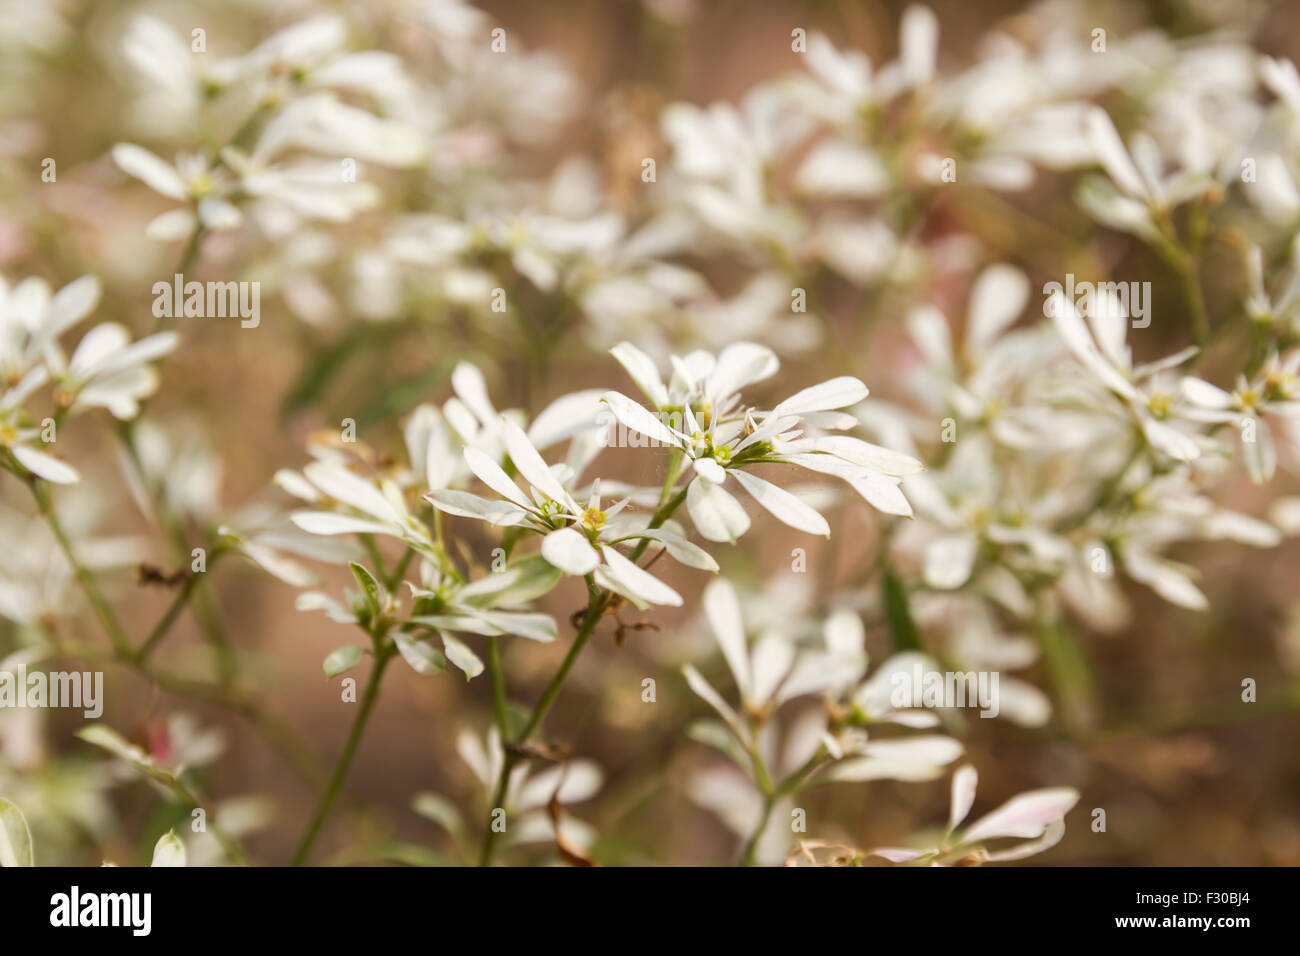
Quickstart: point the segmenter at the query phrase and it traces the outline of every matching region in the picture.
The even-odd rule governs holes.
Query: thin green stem
[[[753,832],[747,841],[743,850],[741,860],[742,865],[748,867],[756,865],[756,855],[759,842],[770,820],[775,804],[775,796],[769,795],[764,797],[764,802],[759,821]]]
[[[194,592],[198,581],[198,575],[190,573],[173,600],[141,646],[131,656],[140,663],[144,663],[152,652],[167,634]]]
[[[407,569],[415,554],[413,549],[408,548],[384,582],[386,587],[390,592],[395,590],[402,581]]]
[[[560,667],[548,685],[516,742],[516,746],[527,742],[539,725],[556,698],[575,661],[590,638],[609,601],[609,592],[601,592],[595,587],[593,579],[588,574],[589,600],[581,625],[572,645]],[[506,754],[494,795],[490,812],[502,807],[509,778],[517,760],[514,750],[503,736]],[[489,821],[480,853],[479,866],[486,866],[490,864],[496,840],[498,835]]]
[[[124,629],[87,568],[77,559],[71,540],[55,512],[48,487],[40,479],[32,482],[31,487],[39,508],[46,520],[58,544],[71,566],[77,580],[119,655],[131,655],[130,641]]]
[[[577,658],[590,638],[613,597],[613,593],[599,589],[590,573],[586,578],[589,598],[579,630],[559,669],[548,684],[515,743],[515,747],[527,742],[539,726],[557,697]],[[493,661],[494,647],[489,643],[489,654],[493,675],[495,694],[498,678],[502,681],[499,699],[497,720],[501,732],[505,755],[489,812],[502,807],[511,772],[519,759],[509,740],[504,724],[504,678],[498,661]],[[661,503],[649,522],[648,528],[659,528],[685,500],[688,485],[670,497],[678,476],[675,458],[669,466],[660,499]],[[477,865],[484,866],[490,865],[498,835],[489,819]],[[650,543],[650,539],[642,539],[629,557],[634,563],[642,556]]]
[[[583,616],[582,624],[574,641],[560,667],[543,693],[518,739],[518,743],[525,743],[537,729],[558,695],[577,658],[594,631],[609,602],[609,592],[602,592],[599,596],[593,595]]]
[[[322,795],[314,815],[291,861],[291,866],[299,866],[305,861],[322,826],[339,794],[378,698],[380,685],[384,670],[394,654],[394,650],[382,648],[376,651],[375,661],[359,710],[355,718],[348,739]]]
[[[499,732],[503,741],[508,739],[508,729],[506,709],[506,695],[503,671],[500,652],[499,639],[498,635],[489,635],[487,639],[488,655],[488,667],[491,677],[493,693],[494,711],[494,718]]]

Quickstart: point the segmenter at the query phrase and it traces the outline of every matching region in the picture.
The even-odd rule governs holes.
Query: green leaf
[[[323,668],[327,678],[332,678],[354,667],[361,659],[366,652],[366,648],[356,645],[346,645],[338,648],[325,657],[323,664]]]
[[[563,576],[563,572],[549,564],[538,554],[513,563],[504,571],[491,573],[467,586],[459,591],[459,598],[465,604],[481,607],[499,607],[520,605],[536,599],[552,590]]]
[[[366,606],[371,612],[372,617],[377,617],[381,612],[386,602],[386,596],[383,588],[377,580],[365,566],[357,562],[350,562],[349,566],[355,578],[365,594]]]
[[[467,681],[483,672],[484,666],[482,662],[467,645],[448,634],[442,633],[445,655],[448,660],[464,672]]]
[[[418,674],[431,675],[439,673],[445,669],[446,661],[443,654],[424,641],[414,639],[406,634],[399,633],[394,635],[394,640],[402,657]]]
[[[894,648],[899,651],[913,650],[920,651],[923,647],[918,629],[911,614],[909,601],[904,585],[891,569],[886,568],[882,577],[882,601]]]
[[[16,805],[0,797],[0,867],[31,867],[35,865],[30,831],[24,816]]]

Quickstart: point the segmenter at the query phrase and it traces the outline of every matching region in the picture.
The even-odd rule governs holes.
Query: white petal
[[[972,533],[938,538],[927,547],[925,555],[924,578],[927,585],[935,590],[953,590],[962,586],[970,577],[978,547],[978,540]]]
[[[319,500],[321,495],[314,486],[298,473],[288,469],[278,469],[272,479],[273,483],[289,494],[304,501],[315,502]]]
[[[1163,598],[1171,603],[1192,610],[1206,610],[1209,606],[1208,599],[1179,566],[1137,548],[1126,548],[1121,552],[1125,571],[1131,578],[1147,585]]]
[[[624,426],[648,437],[669,447],[679,447],[680,441],[656,415],[631,399],[615,391],[606,391],[600,400],[608,405],[615,416]]]
[[[682,605],[682,598],[677,592],[609,546],[602,545],[601,550],[610,573],[629,591],[648,603],[660,605],[677,606]]]
[[[695,478],[688,487],[687,504],[690,516],[701,536],[708,540],[718,542],[728,541],[733,543],[748,530],[750,521],[741,504],[720,486],[701,478]]]
[[[1199,378],[1190,376],[1182,379],[1180,383],[1180,389],[1184,397],[1193,404],[1207,409],[1228,409],[1232,403],[1232,398],[1230,394],[1214,385]]]
[[[484,426],[492,427],[498,419],[498,415],[489,398],[484,378],[477,367],[467,362],[460,362],[453,371],[451,381],[455,393],[474,414]]]
[[[857,613],[847,610],[840,610],[830,614],[823,627],[823,635],[827,648],[831,655],[841,661],[852,659],[865,653],[865,632],[861,617]]]
[[[476,610],[475,615],[503,633],[519,636],[542,643],[549,643],[557,638],[557,627],[553,618],[546,614],[533,612],[481,611]]]
[[[577,507],[554,474],[519,426],[514,422],[503,418],[501,424],[506,449],[516,469],[535,489],[553,501],[567,506],[575,512]]]
[[[752,683],[744,623],[738,596],[730,583],[724,579],[716,579],[705,588],[703,595],[704,609],[712,630],[742,696],[749,697]]]
[[[732,708],[694,667],[688,664],[681,668],[690,688],[699,696],[712,706],[742,742],[747,742],[749,737],[746,727]]]
[[[322,535],[347,534],[393,534],[393,528],[389,525],[340,515],[330,512],[321,512],[296,512],[290,516],[290,520],[298,527],[307,533]]]
[[[88,275],[77,279],[62,288],[51,299],[48,309],[50,337],[55,337],[78,322],[91,312],[98,303],[101,293],[101,283],[96,277]]]
[[[627,535],[628,538],[649,539],[663,545],[673,559],[690,567],[715,572],[719,569],[717,562],[708,552],[674,532],[660,528],[640,531]]]
[[[585,430],[597,427],[600,423],[600,390],[585,390],[561,396],[552,402],[533,420],[527,432],[528,439],[538,449],[545,448]]]
[[[1084,366],[1096,376],[1106,387],[1127,398],[1140,399],[1139,394],[1129,381],[1109,362],[1098,351],[1087,325],[1079,315],[1074,304],[1059,293],[1053,293],[1046,307],[1050,313],[1055,327],[1067,345]]]
[[[373,518],[386,522],[401,523],[404,516],[398,512],[391,501],[372,483],[337,463],[317,461],[307,465],[303,470],[303,475],[325,494],[344,505],[354,508]]]
[[[12,445],[9,450],[24,468],[41,478],[56,484],[71,484],[79,481],[79,474],[73,467],[50,455],[25,445]]]
[[[1254,441],[1247,441],[1244,429],[1241,435],[1241,443],[1244,464],[1251,479],[1256,484],[1264,484],[1271,480],[1276,470],[1277,460],[1276,450],[1271,431],[1266,421],[1262,419],[1255,419]]]
[[[726,470],[712,458],[700,458],[694,460],[693,467],[696,473],[701,477],[716,484],[722,484],[726,478]]]
[[[800,415],[812,412],[836,409],[855,404],[868,396],[869,390],[859,379],[849,376],[842,376],[804,389],[778,404],[771,412],[775,415]]]
[[[269,573],[278,579],[294,587],[312,587],[320,584],[320,579],[296,562],[273,549],[252,541],[242,543],[241,549],[247,556]]]
[[[1085,121],[1089,138],[1100,162],[1117,186],[1131,197],[1143,199],[1148,198],[1148,191],[1128,152],[1125,148],[1109,116],[1101,108],[1094,108],[1087,111]]]
[[[742,471],[732,472],[737,480],[758,503],[776,518],[791,527],[810,533],[830,537],[830,528],[824,517],[793,494],[776,485]]]
[[[468,447],[464,451],[464,458],[470,469],[483,483],[502,496],[525,510],[532,511],[535,506],[503,469],[485,453],[476,448]]]
[[[1034,838],[1040,836],[1051,823],[1062,820],[1079,799],[1078,791],[1068,786],[1031,791],[1017,796],[971,825],[962,835],[962,842],[972,842],[1000,837]]]
[[[591,572],[599,563],[599,555],[582,533],[573,528],[566,528],[550,532],[544,537],[541,549],[542,555],[549,563],[571,575],[583,576]]]
[[[872,506],[885,513],[910,517],[913,513],[911,506],[899,486],[899,482],[884,476],[868,472],[860,477],[849,479],[850,485]]]
[[[113,147],[112,154],[115,163],[126,173],[139,179],[159,193],[172,199],[185,199],[188,195],[187,188],[174,168],[151,152],[137,145],[128,143],[118,143]]]
[[[1046,827],[1042,836],[1038,839],[993,852],[986,852],[986,862],[1001,862],[1019,860],[1042,852],[1056,845],[1063,839],[1065,831],[1064,821],[1055,821]]]
[[[754,648],[752,663],[752,702],[757,704],[768,701],[789,671],[795,657],[795,648],[785,637],[769,635],[759,639]]]
[[[621,342],[609,351],[615,357],[642,391],[656,408],[660,408],[668,404],[669,398],[667,389],[663,383],[655,363],[647,354],[628,342]]]
[[[127,346],[130,340],[129,333],[124,326],[114,322],[105,322],[94,327],[82,337],[69,361],[68,370],[72,377],[85,380],[107,358]]]
[[[779,361],[773,351],[765,346],[749,342],[739,342],[728,346],[718,355],[716,363],[705,384],[705,397],[716,405],[721,404],[725,399],[749,384],[770,377],[779,369]]]
[[[1200,447],[1192,438],[1174,427],[1150,418],[1144,418],[1142,423],[1143,431],[1148,441],[1153,447],[1178,461],[1187,462],[1200,456]]]
[[[984,270],[975,281],[971,294],[967,343],[975,354],[983,353],[1020,314],[1028,301],[1030,283],[1022,271],[1008,265],[994,265]]]
[[[914,4],[905,9],[900,26],[900,60],[904,77],[910,86],[918,86],[929,82],[934,74],[938,40],[938,19],[932,10],[920,4]]]
[[[187,237],[194,229],[196,218],[190,209],[173,209],[162,213],[148,223],[145,230],[146,237],[155,241],[162,242],[178,240]]]
[[[154,849],[150,867],[186,867],[186,853],[185,846],[171,829],[157,841]]]
[[[446,633],[442,633],[441,637],[444,645],[445,655],[448,660],[465,673],[468,680],[483,673],[484,666],[482,662],[466,644]]]
[[[442,512],[462,517],[478,518],[500,526],[509,526],[522,523],[528,513],[511,502],[486,499],[476,495],[451,489],[437,489],[427,493],[424,498]]]
[[[953,830],[967,817],[974,802],[978,781],[978,774],[973,766],[966,765],[955,771],[952,782],[949,832]]]
[[[923,463],[912,456],[848,436],[821,436],[811,440],[810,446],[814,452],[828,453],[862,467],[894,477],[904,477],[924,471]]]

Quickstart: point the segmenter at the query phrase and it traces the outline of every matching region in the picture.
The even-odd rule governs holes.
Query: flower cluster
[[[457,760],[412,771],[413,810],[445,831],[437,848],[406,843],[369,818],[338,862],[675,862],[671,839],[613,839],[612,789],[636,776],[581,724],[658,747],[627,792],[727,826],[741,863],[969,865],[1086,851],[1061,840],[1080,790],[1050,785],[1097,756],[1077,742],[1109,720],[1093,639],[1232,599],[1207,568],[1300,531],[1300,309],[1300,72],[1228,31],[1094,30],[1084,4],[1047,0],[996,27],[970,56],[939,57],[939,18],[920,4],[904,10],[883,63],[826,31],[793,24],[776,65],[731,102],[666,81],[581,93],[576,72],[461,0],[307,1],[192,26],[183,5],[111,12],[85,30],[62,8],[0,22],[0,266],[0,316],[0,670],[77,660],[153,687],[147,706],[110,701],[107,720],[77,734],[108,757],[91,764],[38,712],[0,709],[0,863],[119,857],[117,805],[144,779],[167,807],[142,843],[156,865],[247,862],[241,840],[271,819],[259,795],[223,793],[223,736],[156,697],[207,704],[239,716],[320,794],[291,862],[315,860],[359,747],[376,747],[372,715],[396,679],[437,701],[433,752],[462,758],[475,798],[463,806]],[[821,787],[916,794],[952,774],[948,825],[876,850],[863,822],[818,799]],[[149,315],[144,290],[196,273],[266,288],[269,321],[222,325]],[[300,696],[346,707],[352,728],[331,772],[279,711]],[[1077,760],[986,768],[977,738],[1044,746],[1048,727]],[[101,114],[75,150],[48,85]],[[642,17],[669,37],[692,30],[690,4],[645,2]],[[1011,799],[973,823],[978,764]],[[989,691],[982,722],[942,687]],[[208,807],[210,832],[178,838],[186,814]],[[1132,662],[1142,641],[1117,640],[1105,656]],[[55,70],[83,53],[105,69]],[[813,807],[812,834],[789,823]]]

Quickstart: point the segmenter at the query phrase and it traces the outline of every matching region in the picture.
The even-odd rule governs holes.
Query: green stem
[[[299,866],[305,861],[318,834],[329,812],[341,789],[378,697],[381,680],[384,670],[394,653],[391,649],[381,649],[376,652],[375,662],[360,706],[347,741],[318,805],[315,813],[291,861],[291,866]]]
[[[747,841],[742,854],[742,865],[748,867],[756,865],[756,856],[758,844],[770,820],[775,804],[775,796],[769,795],[764,797],[764,803],[759,822],[750,837]]]
[[[555,699],[581,651],[590,638],[609,601],[609,592],[601,592],[596,588],[592,577],[588,574],[589,601],[579,630],[569,651],[535,707],[528,722],[520,734],[516,745],[527,742],[539,725]],[[505,747],[505,758],[489,812],[502,807],[509,778],[518,758],[503,732],[502,742]],[[493,829],[490,819],[479,856],[479,866],[490,865],[498,833]]]
[[[415,553],[413,549],[408,548],[391,573],[385,581],[385,586],[390,592],[395,590],[401,582],[412,559]]]
[[[498,635],[489,635],[487,639],[488,655],[488,667],[491,677],[493,691],[494,711],[494,718],[503,741],[508,739],[508,729],[506,709],[506,696],[504,680],[504,673],[501,662],[499,639]]]
[[[129,638],[109,604],[100,591],[92,575],[76,557],[71,541],[54,510],[48,487],[39,480],[32,483],[31,487],[39,508],[52,531],[60,548],[69,562],[79,584],[86,595],[118,654],[129,656],[131,651]]]
[[[518,739],[518,743],[526,743],[536,730],[558,695],[577,658],[594,631],[609,601],[609,592],[593,593],[583,617],[583,622],[571,647],[560,667],[543,693]]]
[[[192,595],[198,582],[198,575],[190,573],[177,594],[142,645],[131,655],[140,663],[144,663],[155,648],[167,634]]]
[[[589,598],[578,633],[559,669],[547,686],[514,745],[526,743],[538,727],[557,697],[578,656],[587,643],[613,597],[612,592],[600,591],[591,575],[586,575]],[[493,662],[494,648],[489,643],[490,665],[493,669],[494,691],[498,680],[502,680],[498,717],[505,755],[500,776],[495,789],[489,813],[502,806],[511,773],[518,759],[504,728],[504,685],[498,660]],[[669,497],[678,476],[676,467],[670,463],[661,495],[661,503],[649,522],[648,528],[659,528],[685,500],[688,485],[674,496]],[[478,865],[487,867],[491,862],[497,837],[490,820],[482,844]],[[650,539],[642,539],[629,557],[634,563],[642,556],[650,543]]]

